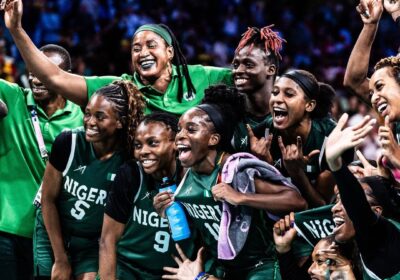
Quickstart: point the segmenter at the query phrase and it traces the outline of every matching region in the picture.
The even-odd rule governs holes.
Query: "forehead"
[[[145,123],[143,122],[139,124],[139,126],[136,131],[136,137],[142,137],[146,136],[147,137],[154,136],[158,136],[162,134],[168,133],[172,130],[168,128],[166,124],[159,122],[153,121],[152,121]]]
[[[205,125],[209,122],[207,122],[208,116],[203,110],[196,108],[192,108],[182,115],[179,120],[179,125],[182,126],[183,126],[188,123],[192,123],[200,125]]]
[[[328,248],[330,244],[328,241],[324,240],[320,240],[315,246],[313,251],[313,255],[316,255],[318,251],[319,250]]]
[[[289,78],[285,77],[279,77],[275,82],[275,84],[274,85],[281,88],[288,88],[295,89],[295,90],[303,92],[303,91],[299,85],[296,82]]]
[[[160,36],[152,31],[147,31],[147,30],[139,32],[133,37],[133,39],[132,44],[139,44],[144,43],[150,41],[155,41],[157,42],[166,44],[165,40]]]
[[[375,71],[371,77],[369,84],[371,88],[372,87],[376,82],[380,80],[389,78],[393,78],[391,72],[391,67],[387,66],[388,67],[381,68]]]
[[[95,94],[90,100],[87,105],[86,108],[87,109],[92,109],[98,111],[113,111],[113,104],[101,95]]]
[[[235,54],[234,58],[235,60],[248,59],[253,59],[260,62],[264,62],[263,60],[265,59],[266,55],[265,51],[259,47],[258,46],[254,46],[249,53],[250,47],[251,46],[245,46],[245,47]]]

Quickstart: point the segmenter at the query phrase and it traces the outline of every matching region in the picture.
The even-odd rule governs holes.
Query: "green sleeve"
[[[86,82],[88,98],[88,101],[94,93],[95,91],[104,86],[107,85],[116,80],[120,80],[121,78],[122,77],[112,76],[93,76],[89,77],[84,77]]]
[[[26,94],[30,91],[29,89],[25,89],[14,83],[11,83],[2,79],[0,79],[0,98],[7,106],[9,108],[13,107],[20,99],[25,97]]]
[[[233,84],[232,72],[231,69],[227,68],[215,67],[209,66],[205,66],[204,68],[209,80],[210,85],[221,83],[232,86]]]

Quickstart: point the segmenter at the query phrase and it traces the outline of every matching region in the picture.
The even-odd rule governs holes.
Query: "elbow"
[[[303,196],[297,195],[298,196],[293,206],[293,210],[294,212],[301,211],[308,209],[308,205],[307,201],[302,197]]]

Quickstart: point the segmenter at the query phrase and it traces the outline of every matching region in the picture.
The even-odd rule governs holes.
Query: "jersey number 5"
[[[86,213],[84,209],[83,208],[89,209],[90,207],[90,203],[89,205],[86,201],[80,200],[79,200],[75,202],[74,208],[71,209],[71,214],[75,219],[80,220],[84,217]]]

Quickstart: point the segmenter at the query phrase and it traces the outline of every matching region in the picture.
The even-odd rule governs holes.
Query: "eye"
[[[150,140],[148,144],[150,145],[148,146],[154,147],[158,146],[159,142],[159,141],[154,140]]]
[[[271,93],[271,94],[275,96],[279,94],[279,89],[278,88],[274,88]]]
[[[91,116],[89,112],[85,112],[84,114],[84,118],[90,118],[90,116]]]
[[[232,65],[233,69],[237,69],[239,67],[239,63],[235,61],[232,63]]]
[[[133,46],[132,50],[135,54],[136,53],[141,51],[141,47],[136,45],[134,46]]]
[[[248,62],[245,64],[247,68],[253,68],[255,65],[252,63]]]
[[[381,90],[383,88],[383,84],[379,83],[377,85],[376,83],[376,88],[377,90]]]
[[[139,143],[135,143],[134,145],[134,149],[137,150],[141,148],[143,146]]]

